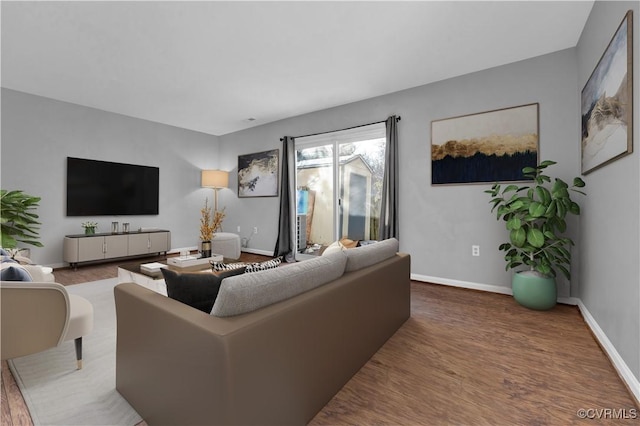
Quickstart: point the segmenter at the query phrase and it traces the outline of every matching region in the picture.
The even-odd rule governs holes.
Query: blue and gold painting
[[[523,167],[535,167],[538,163],[539,129],[538,123],[539,105],[536,103],[446,119],[431,121],[431,139],[432,185],[449,184],[489,183],[527,180],[522,173]]]

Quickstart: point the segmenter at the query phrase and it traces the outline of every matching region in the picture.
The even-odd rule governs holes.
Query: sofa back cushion
[[[218,317],[227,317],[254,311],[260,308],[285,300],[334,280],[343,275],[347,261],[346,255],[341,251],[333,254],[316,258],[277,268],[239,276],[229,277],[223,281],[217,298],[213,306],[211,314]]]
[[[399,249],[399,241],[395,238],[391,238],[379,242],[346,250],[343,252],[346,254],[347,258],[346,272],[352,272],[378,263],[395,255]]]

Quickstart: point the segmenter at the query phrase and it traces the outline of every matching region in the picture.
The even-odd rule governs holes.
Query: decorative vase
[[[86,227],[85,230],[85,235],[94,235],[95,233],[95,227]]]
[[[201,257],[203,258],[207,258],[211,257],[211,241],[207,240],[209,241],[202,241],[201,246]]]
[[[556,283],[554,278],[542,276],[534,271],[522,271],[514,274],[512,281],[512,290],[514,299],[521,305],[534,310],[548,310],[552,308],[556,305],[557,295]]]

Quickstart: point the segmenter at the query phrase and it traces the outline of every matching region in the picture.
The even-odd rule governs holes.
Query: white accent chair
[[[0,281],[0,352],[2,361],[43,351],[58,346],[65,341],[74,340],[78,370],[82,368],[82,337],[88,334],[93,328],[94,313],[92,304],[80,296],[69,294],[64,286],[56,282],[18,281]],[[2,267],[16,267],[15,264],[3,264]]]

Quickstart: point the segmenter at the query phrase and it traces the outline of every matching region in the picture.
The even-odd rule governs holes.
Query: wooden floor
[[[537,312],[521,307],[509,296],[431,284],[412,282],[412,317],[323,409],[311,421],[311,425],[502,425],[640,424],[640,409],[591,334],[576,307],[560,305],[548,312]],[[2,425],[30,425],[31,421],[19,391],[4,361],[2,367]],[[89,281],[117,276],[117,263],[70,270],[55,270],[56,280],[66,284]],[[580,419],[580,410],[584,410],[595,419]],[[244,261],[258,261],[266,258],[255,255]]]

